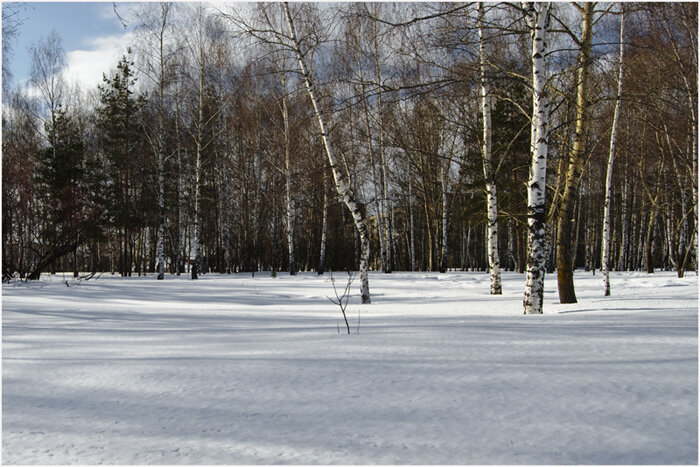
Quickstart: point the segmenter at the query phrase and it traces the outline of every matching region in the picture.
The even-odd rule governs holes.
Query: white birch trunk
[[[321,275],[325,273],[326,250],[327,248],[327,231],[328,209],[328,198],[326,178],[326,173],[324,170],[324,180],[323,187],[324,191],[323,200],[323,214],[322,225],[321,242],[318,275]]]
[[[607,165],[603,223],[603,236],[601,266],[604,282],[604,295],[608,297],[611,293],[610,288],[609,270],[611,243],[611,238],[610,234],[611,226],[611,211],[610,207],[612,195],[612,178],[615,153],[617,129],[621,104],[623,79],[624,33],[624,5],[621,17],[620,33],[619,69],[618,74],[618,86],[611,133],[608,164]]]
[[[194,258],[194,262],[191,269],[191,279],[198,279],[199,269],[202,257],[201,256],[201,244],[200,240],[201,236],[200,209],[200,195],[201,156],[201,147],[199,139],[196,146],[195,176],[194,199],[194,226],[193,237],[191,241]]]
[[[545,270],[547,255],[545,199],[546,166],[548,147],[548,124],[549,116],[547,95],[545,87],[547,76],[545,56],[548,51],[546,37],[550,19],[551,3],[528,3],[523,5],[527,12],[532,40],[532,57],[533,111],[531,129],[531,161],[528,185],[528,251],[525,292],[523,301],[525,314],[543,314],[543,299]]]
[[[163,280],[165,271],[164,237],[165,235],[165,216],[164,193],[164,151],[163,146],[165,135],[163,120],[163,89],[162,72],[159,93],[160,100],[159,105],[157,145],[156,152],[157,159],[158,219],[158,223],[156,245],[156,258],[157,280]]]
[[[448,214],[447,191],[447,171],[444,166],[441,169],[442,172],[441,177],[442,201],[442,237],[441,260],[439,271],[444,274],[447,270],[448,240]]]
[[[337,191],[351,213],[360,239],[361,248],[360,259],[360,275],[362,304],[371,303],[369,287],[368,268],[370,249],[369,236],[365,220],[355,200],[354,194],[344,173],[340,168],[331,146],[322,113],[317,101],[312,77],[305,63],[304,56],[301,50],[294,26],[288,3],[284,2],[283,7],[290,33],[292,44],[306,87],[311,102],[319,125],[322,139],[334,177]]]
[[[479,2],[479,21],[478,26],[479,40],[481,95],[481,105],[483,125],[482,159],[486,188],[487,210],[487,244],[488,258],[491,280],[490,291],[493,296],[502,294],[500,263],[498,248],[498,221],[497,190],[492,161],[492,144],[491,97],[486,75],[486,63],[483,24],[484,14],[484,3]]]
[[[164,247],[165,225],[164,184],[164,144],[165,138],[164,115],[165,62],[164,51],[164,36],[167,23],[168,4],[161,4],[162,20],[159,35],[159,73],[158,82],[159,88],[158,114],[157,157],[157,173],[158,195],[158,224],[156,246],[157,280],[163,280],[165,271],[165,260]]]
[[[409,178],[409,207],[410,241],[410,251],[411,271],[415,271],[416,269],[415,239],[415,230],[413,202],[413,190],[412,188],[413,184],[411,179]]]
[[[288,249],[289,271],[290,276],[296,275],[295,253],[294,244],[294,204],[292,198],[292,178],[290,158],[289,123],[286,90],[286,81],[283,72],[282,77],[282,85],[284,94],[282,98],[282,110],[284,138],[285,164],[285,194],[286,216],[286,226]]]
[[[692,171],[693,175],[693,200],[695,220],[695,233],[694,237],[695,259],[695,263],[696,275],[698,275],[700,268],[700,262],[698,238],[700,234],[698,230],[698,213],[698,176],[697,178],[698,170],[698,145],[697,122],[693,122],[692,146],[693,148],[693,167]]]
[[[194,229],[192,243],[192,247],[194,255],[194,263],[191,269],[191,279],[197,280],[202,259],[201,250],[201,217],[200,213],[201,183],[201,164],[204,117],[204,100],[205,56],[203,42],[203,25],[199,24],[199,69],[198,104],[198,117],[195,130],[196,134],[195,140],[196,145],[195,166],[194,209]],[[200,24],[202,13],[200,10]]]
[[[164,237],[165,235],[165,219],[164,196],[164,183],[163,156],[162,149],[159,150],[157,179],[158,181],[158,223],[156,247],[157,280],[163,280],[165,271]]]

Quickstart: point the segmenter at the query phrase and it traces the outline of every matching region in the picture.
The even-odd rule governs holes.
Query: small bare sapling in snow
[[[339,306],[341,310],[346,326],[348,335],[350,332],[350,328],[346,313],[345,309],[346,310],[350,296],[350,288],[355,278],[355,273],[348,272],[348,278],[343,292],[341,295],[338,291],[338,289],[336,286],[335,278],[332,271],[330,273],[331,284],[332,283],[335,295],[335,299],[328,297],[331,302]],[[359,331],[359,317],[358,319],[358,333]]]

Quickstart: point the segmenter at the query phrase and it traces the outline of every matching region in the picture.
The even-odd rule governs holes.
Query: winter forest
[[[128,276],[155,273],[159,280],[171,274],[237,273],[265,270],[294,275],[297,271],[361,270],[363,300],[371,301],[365,271],[490,270],[492,294],[499,294],[501,270],[524,272],[527,278],[526,312],[541,312],[542,276],[556,272],[561,302],[576,302],[573,269],[633,271],[675,270],[680,277],[697,266],[697,3],[504,3],[466,4],[444,3],[231,4],[149,3],[140,6],[137,40],[96,89],[81,89],[61,78],[65,57],[60,35],[49,33],[32,48],[32,93],[6,88],[3,106],[3,277],[35,279],[55,271],[106,272]]]
[[[23,51],[19,39],[47,6],[3,2],[2,98],[2,464],[696,464],[698,460],[698,2],[406,3],[74,3],[45,20],[57,25],[68,15],[101,12],[125,38],[90,86],[70,75],[76,49],[70,29],[37,28],[41,36]],[[26,53],[27,72],[7,64]]]

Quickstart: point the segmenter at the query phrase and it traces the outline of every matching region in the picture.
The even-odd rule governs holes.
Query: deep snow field
[[[33,283],[16,282],[2,287],[2,463],[11,464],[698,464],[698,277],[692,272],[679,280],[674,273],[612,273],[612,297],[603,297],[602,275],[576,272],[578,305],[558,305],[555,275],[546,276],[545,315],[522,316],[523,274],[504,273],[502,296],[490,296],[487,273],[371,273],[372,305],[359,305],[359,279],[353,284],[348,313],[353,335],[347,335],[339,308],[326,298],[334,293],[328,274],[232,276],[204,275],[197,281],[169,276],[158,282],[153,276],[128,278],[107,275],[79,283],[62,274]],[[337,273],[338,287],[344,287],[346,273]]]

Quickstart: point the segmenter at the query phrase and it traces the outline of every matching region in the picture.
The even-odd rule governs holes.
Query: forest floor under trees
[[[156,281],[153,276],[128,278],[108,276],[76,283],[67,275],[45,276],[37,282],[2,285],[3,325],[2,452],[4,464],[393,464],[698,464],[698,277],[692,272],[679,280],[674,273],[612,273],[612,297],[603,297],[602,275],[576,271],[578,305],[558,305],[555,275],[547,276],[544,316],[522,316],[523,274],[504,273],[503,296],[490,296],[488,273],[371,273],[372,305],[359,305],[359,279],[353,284],[348,313],[352,334],[348,336],[339,307],[328,301],[334,294],[329,275],[219,275],[207,274],[195,282],[184,277]],[[344,288],[347,273],[335,273],[338,289]]]

